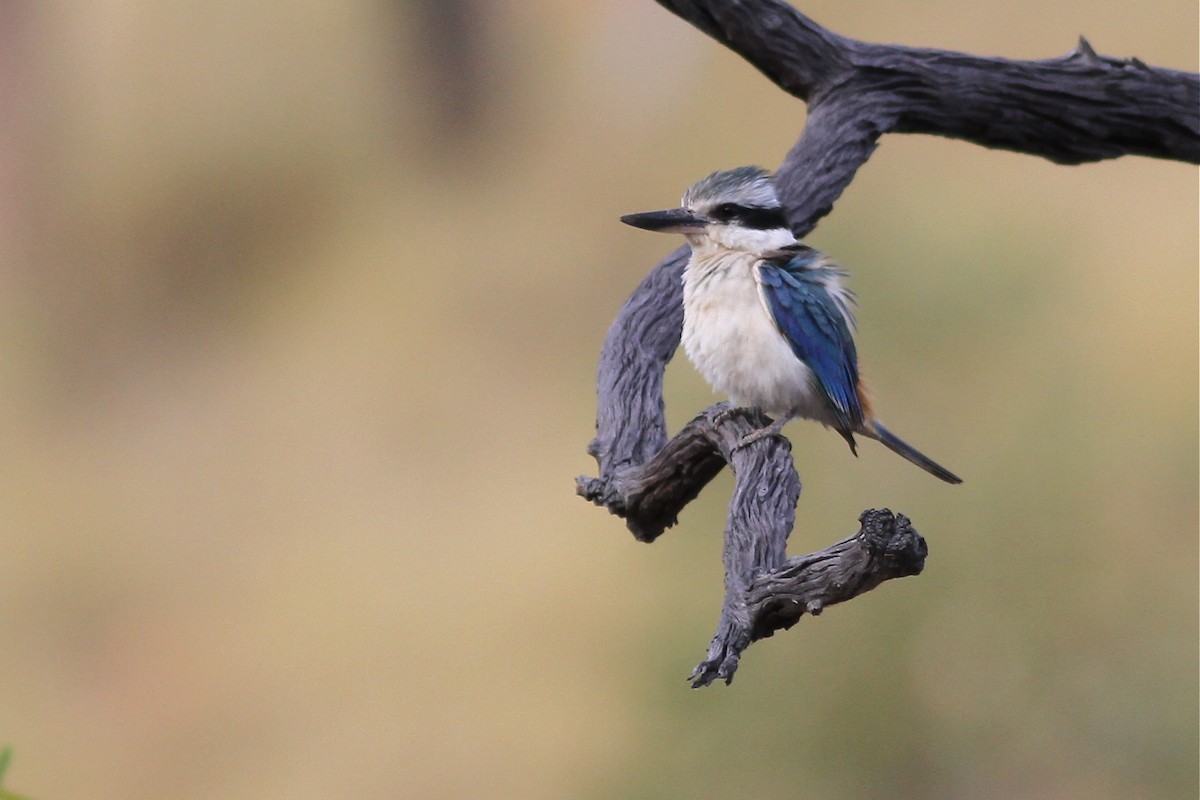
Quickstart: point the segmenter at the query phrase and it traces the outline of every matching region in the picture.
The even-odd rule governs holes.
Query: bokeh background
[[[804,486],[790,552],[815,551],[852,532],[862,508],[886,506],[909,514],[930,543],[929,567],[750,649],[733,685],[692,692],[683,679],[703,655],[721,603],[720,535],[731,482],[723,475],[656,545],[635,544],[618,520],[574,497],[573,477],[591,473],[595,356],[611,318],[646,271],[678,243],[619,225],[619,214],[671,205],[694,178],[743,162],[776,166],[804,125],[804,109],[737,58],[648,0],[596,3],[460,0],[192,4],[78,1],[0,5],[0,744],[14,748],[4,786],[32,798],[841,798],[1195,798],[1197,794],[1198,191],[1194,166],[1135,157],[1073,168],[933,137],[888,137],[810,240],[848,266],[861,299],[860,349],[891,427],[967,479],[948,488],[876,446],[854,460],[836,435],[798,423],[789,428]],[[1099,52],[1190,71],[1197,67],[1197,7],[1184,1],[811,2],[803,10],[833,30],[859,38],[1020,58],[1061,56],[1085,33]],[[680,357],[668,372],[667,405],[673,429],[715,399]]]

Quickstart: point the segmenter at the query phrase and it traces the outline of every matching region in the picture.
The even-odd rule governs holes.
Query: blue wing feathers
[[[858,379],[857,356],[848,316],[826,287],[824,280],[813,267],[815,260],[823,258],[815,251],[807,249],[798,253],[760,262],[758,269],[765,298],[776,325],[796,355],[812,370],[822,395],[830,407],[840,430],[847,434],[862,425],[863,414],[857,391]]]

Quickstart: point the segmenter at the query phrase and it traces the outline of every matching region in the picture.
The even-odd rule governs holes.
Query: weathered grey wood
[[[865,43],[832,33],[780,0],[657,0],[661,4],[739,54],[780,87],[809,104],[805,130],[775,175],[795,235],[804,237],[830,209],[885,133],[927,133],[1035,155],[1061,164],[1077,164],[1131,154],[1200,163],[1200,76],[1099,55],[1083,40],[1065,57],[1037,61],[1015,61],[946,51]],[[682,270],[689,253],[681,247],[654,268],[622,308],[604,340],[597,373],[598,406],[595,436],[587,449],[598,461],[599,477],[577,479],[577,493],[622,517],[637,540],[650,542],[674,523],[679,512],[729,462],[736,481],[725,532],[726,595],[708,658],[693,673],[695,686],[731,679],[742,651],[753,642],[833,602],[842,602],[905,572],[893,556],[920,541],[901,514],[892,525],[865,511],[863,532],[820,553],[783,562],[800,488],[788,445],[774,437],[734,452],[730,444],[765,421],[760,415],[719,404],[704,411],[671,440],[667,437],[662,392],[663,372],[678,346],[682,325]]]
[[[639,541],[652,542],[667,528],[675,524],[677,515],[727,463],[728,453],[721,449],[721,440],[713,419],[728,408],[728,404],[718,404],[695,418],[648,460],[641,464],[623,464],[612,469],[608,477],[594,478],[581,477],[577,479],[577,493],[625,519],[627,526]],[[744,425],[729,424],[726,429],[735,427],[748,433],[756,427],[748,422]],[[743,409],[736,412],[762,422],[762,416]]]
[[[782,437],[769,437],[746,447],[738,447],[743,437],[769,423],[761,413],[745,408],[733,409],[723,402],[707,409],[688,423],[661,451],[643,465],[624,467],[610,481],[588,478],[578,478],[577,493],[623,517],[637,539],[650,542],[675,520],[675,515],[728,463],[736,479],[725,531],[724,559],[726,591],[719,622],[709,653],[710,670],[697,669],[695,686],[706,685],[716,678],[731,679],[741,652],[755,638],[745,599],[755,577],[771,574],[785,564],[787,538],[793,523],[801,485],[790,456],[790,444]]]
[[[640,466],[661,449],[667,440],[662,387],[664,372],[680,341],[683,316],[681,275],[690,250],[684,245],[676,250],[646,277],[626,303],[611,326],[602,348],[597,380],[598,406],[595,436],[587,450],[598,462],[601,482],[615,481],[620,472],[631,465]]]
[[[1132,154],[1200,163],[1200,75],[1152,67],[1135,58],[1121,59],[1098,55],[1083,38],[1069,55],[1035,62],[980,57],[958,52],[868,43],[834,34],[780,0],[657,0],[664,6],[746,59],[783,90],[809,103],[809,116],[803,136],[776,174],[796,235],[805,236],[825,214],[875,148],[878,137],[888,132],[934,134],[1039,156],[1062,164],[1076,164]]]
[[[923,570],[928,546],[906,516],[881,509],[865,511],[859,518],[860,529],[856,534],[820,552],[787,560],[780,568],[756,578],[747,591],[746,603],[749,610],[751,635],[754,640],[770,637],[777,630],[790,628],[805,614],[818,615],[826,607],[852,599],[886,580],[919,574]]]
[[[923,570],[927,549],[925,541],[912,527],[907,517],[882,509],[865,511],[860,517],[860,530],[854,535],[819,552],[789,559],[773,570],[758,570],[748,586],[742,588],[739,607],[729,614],[738,621],[727,631],[719,630],[710,647],[707,659],[695,668],[692,675],[693,687],[706,686],[716,680],[731,681],[741,653],[753,641],[772,636],[775,631],[792,627],[805,614],[818,615],[828,606],[847,601],[874,588],[886,580],[918,574]]]

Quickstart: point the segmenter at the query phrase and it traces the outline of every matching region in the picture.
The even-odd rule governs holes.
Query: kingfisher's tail
[[[894,452],[938,478],[952,484],[959,484],[963,481],[958,477],[894,435],[878,422],[868,421],[861,432],[876,439]]]

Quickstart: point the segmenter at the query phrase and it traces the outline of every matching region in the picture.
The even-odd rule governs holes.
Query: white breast
[[[682,343],[688,359],[717,392],[727,395],[736,406],[756,406],[774,417],[798,408],[799,415],[825,422],[828,415],[823,402],[814,388],[812,372],[797,358],[774,324],[762,300],[753,268],[758,259],[752,254],[721,249],[693,256],[684,273],[684,321]]]

